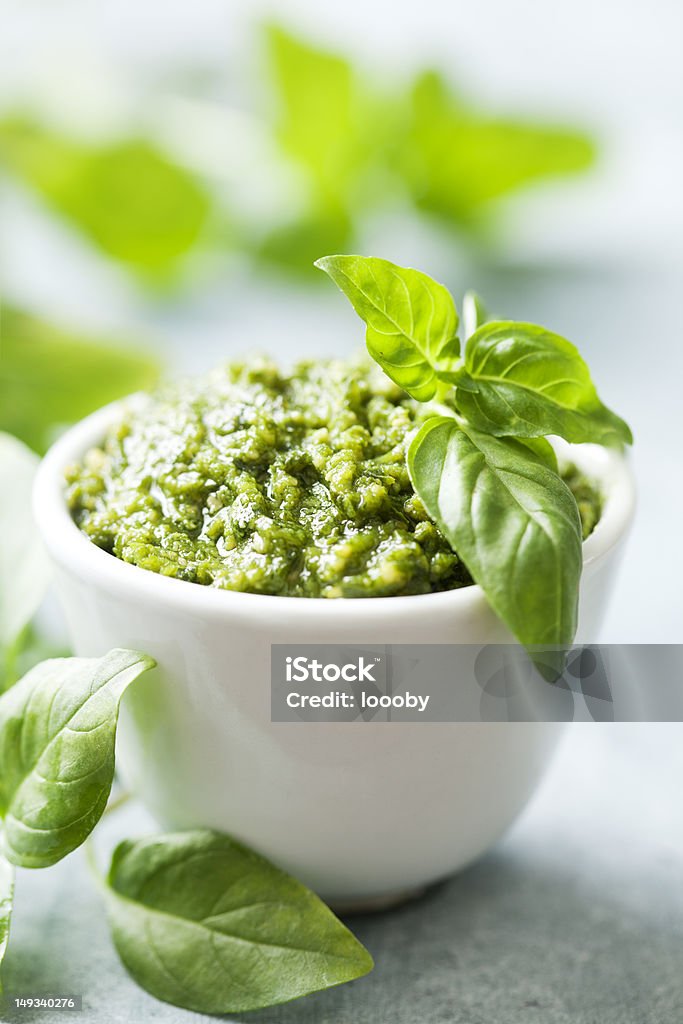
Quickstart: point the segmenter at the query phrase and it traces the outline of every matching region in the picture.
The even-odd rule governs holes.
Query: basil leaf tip
[[[628,424],[601,402],[587,366],[576,347],[566,339],[536,324],[490,319],[481,298],[470,291],[463,302],[464,355],[457,337],[458,317],[453,300],[444,287],[422,273],[371,257],[336,255],[316,261],[346,295],[365,324],[368,351],[389,377],[413,398],[425,403],[437,399],[408,447],[407,464],[414,490],[438,527],[463,560],[475,582],[481,586],[495,612],[524,646],[570,645],[575,635],[582,559],[582,530],[576,500],[558,472],[557,457],[545,437],[557,435],[572,443],[590,442],[619,448],[634,441]]]
[[[0,854],[0,969],[1,969],[7,948],[13,903],[14,883],[14,867]],[[2,980],[0,976],[0,997],[3,991]]]
[[[49,582],[50,566],[31,515],[26,513],[30,506],[33,483],[39,460],[37,456],[18,439],[8,434],[0,432],[0,564],[0,694],[14,679],[2,679],[2,660],[12,661],[22,634],[42,601]],[[3,389],[0,382],[0,397]]]
[[[528,645],[563,645],[572,643],[577,625],[578,587],[582,563],[580,518],[572,493],[543,455],[518,439],[487,436],[448,417],[433,417],[424,424],[409,446],[408,467],[414,487],[435,522],[465,562],[474,579],[482,586],[491,605],[521,643]]]
[[[435,397],[440,379],[447,379],[460,363],[460,344],[457,333],[459,319],[454,301],[445,287],[419,271],[401,267],[384,259],[351,255],[335,255],[319,259],[314,265],[328,274],[349,299],[356,312],[366,324],[366,343],[369,352],[391,379],[418,401],[428,401]]]
[[[48,660],[34,667],[0,699],[0,816],[4,821],[0,836],[0,853],[18,867],[43,868],[56,863],[83,843],[98,822],[106,806],[114,776],[115,740],[120,702],[129,684],[155,664],[152,658],[135,651],[114,650],[102,658],[67,658]]]

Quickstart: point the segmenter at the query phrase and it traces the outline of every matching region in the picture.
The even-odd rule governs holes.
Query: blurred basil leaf
[[[415,399],[422,402],[431,400],[436,394],[440,379],[447,379],[459,367],[460,344],[457,334],[459,319],[452,296],[444,286],[420,271],[399,266],[383,259],[353,255],[334,255],[317,259],[315,266],[327,273],[349,300],[356,312],[366,325],[366,343],[369,352],[389,377]]]
[[[134,138],[100,145],[88,145],[57,134],[27,119],[13,118],[0,121],[0,165],[37,191],[49,205],[71,222],[105,253],[144,275],[165,277],[196,242],[207,220],[210,204],[208,195],[191,174],[175,164],[148,141]]]
[[[12,666],[18,653],[20,637],[44,597],[50,574],[49,564],[36,530],[31,514],[31,493],[38,460],[37,456],[15,438],[0,432],[0,670],[0,693],[12,680]]]
[[[359,88],[350,64],[343,57],[312,47],[275,25],[266,27],[266,41],[277,94],[276,134],[284,151],[309,171],[315,186],[335,204],[348,183],[355,175],[361,154],[358,141],[360,112],[357,107]]]
[[[431,71],[419,76],[413,86],[408,124],[398,157],[401,169],[415,202],[419,208],[446,218],[456,227],[476,228],[486,204],[524,186],[552,176],[572,174],[589,167],[595,155],[594,145],[586,135],[578,131],[488,115],[466,105],[450,91],[444,80],[438,73]]]
[[[325,211],[311,211],[309,215],[296,221],[277,226],[269,231],[256,250],[256,256],[272,264],[310,275],[312,266],[321,251],[342,251],[348,247],[349,240],[353,235],[353,225],[344,211],[323,210]]]
[[[13,308],[3,307],[0,322],[0,429],[17,436],[37,452],[43,453],[61,428],[74,422],[105,404],[132,392],[152,386],[158,378],[160,370],[158,362],[150,353],[137,351],[131,347],[95,343],[57,328],[36,317]]]
[[[274,227],[259,252],[267,258],[309,271],[314,258],[322,251],[343,251],[355,233],[354,220],[361,211],[377,202],[378,197],[369,176],[373,169],[385,162],[388,121],[379,114],[383,102],[346,58],[305,43],[276,24],[265,27],[266,50],[274,92],[274,132],[284,155],[302,171],[305,187],[304,207],[298,216]]]
[[[4,650],[0,649],[0,694],[39,663],[49,659],[69,657],[73,652],[67,647],[62,639],[46,633],[32,620],[21,632],[11,647]]]
[[[230,211],[231,239],[209,230],[224,221],[223,200],[149,141],[136,137],[104,144],[87,144],[49,130],[29,118],[7,117],[0,121],[0,165],[34,190],[54,209],[104,251],[148,280],[172,280],[184,257],[202,238],[214,246],[238,246],[257,258],[310,274],[311,259],[319,252],[349,251],[369,213],[398,208],[408,199],[420,210],[433,214],[456,231],[466,235],[483,226],[494,200],[549,176],[571,174],[588,167],[594,156],[593,144],[583,133],[487,114],[458,99],[437,72],[421,73],[411,87],[360,68],[342,55],[313,45],[273,23],[264,28],[264,42],[272,87],[270,109],[264,116],[285,161],[299,172],[299,179],[282,211],[264,227],[247,216],[235,234],[232,227],[240,222],[240,208]],[[277,174],[277,159],[267,173]]]
[[[304,171],[309,193],[302,212],[271,232],[259,254],[297,268],[307,265],[314,251],[347,251],[354,241],[359,214],[388,205],[407,190],[414,204],[425,212],[435,214],[457,231],[471,233],[483,228],[492,201],[547,177],[572,174],[588,167],[594,158],[594,143],[582,132],[515,119],[492,116],[458,100],[437,72],[420,73],[409,92],[362,75],[348,60],[299,40],[279,26],[267,27],[267,45],[277,103],[275,131],[284,154]]]
[[[0,854],[0,969],[1,969],[8,943],[10,923],[13,904],[14,880],[14,868]],[[2,980],[0,975],[0,996],[3,992]]]
[[[141,652],[115,649],[102,658],[67,658],[41,662],[0,698],[0,816],[5,820],[0,835],[1,852],[16,866],[41,869],[55,864],[83,843],[103,814],[113,782],[115,745],[120,702],[125,691],[137,677],[154,666],[155,662]]]

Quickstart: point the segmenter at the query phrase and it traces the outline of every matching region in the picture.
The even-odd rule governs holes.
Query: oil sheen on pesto
[[[420,407],[371,364],[339,361],[302,362],[287,374],[268,361],[229,365],[151,396],[141,408],[130,409],[99,446],[68,472],[68,502],[77,524],[95,544],[121,559],[151,571],[208,586],[274,595],[335,598],[409,595],[458,588],[472,583],[466,568],[433,523],[412,488],[405,463],[405,442],[426,406]],[[599,499],[586,480],[571,469],[565,476],[577,499],[586,536],[599,518]]]

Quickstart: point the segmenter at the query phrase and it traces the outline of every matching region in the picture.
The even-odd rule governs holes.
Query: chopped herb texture
[[[409,595],[456,588],[472,583],[468,570],[413,490],[406,459],[408,441],[430,406],[418,404],[368,361],[322,361],[300,363],[289,374],[262,360],[219,368],[206,376],[159,391],[140,410],[131,408],[108,433],[101,447],[89,451],[82,464],[69,470],[68,500],[77,524],[97,545],[125,561],[158,573],[218,588],[288,596],[336,598]]]

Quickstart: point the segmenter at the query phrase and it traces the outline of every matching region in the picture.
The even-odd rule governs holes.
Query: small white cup
[[[41,465],[35,485],[35,517],[55,566],[57,586],[77,655],[98,657],[114,646],[139,649],[156,658],[159,667],[136,682],[123,702],[119,735],[119,763],[124,779],[163,826],[172,828],[211,827],[232,834],[272,859],[333,903],[377,905],[432,883],[471,862],[495,842],[521,811],[540,779],[563,729],[557,723],[272,723],[270,716],[270,644],[476,644],[513,642],[477,586],[420,596],[332,600],[263,596],[209,588],[152,573],[118,560],[95,546],[73,523],[64,499],[64,470],[98,442],[122,410],[115,403],[71,428],[52,448]],[[596,446],[559,446],[599,486],[604,500],[601,521],[585,543],[577,642],[595,641],[634,508],[634,482],[624,457]],[[458,651],[454,646],[453,676],[458,677]]]

